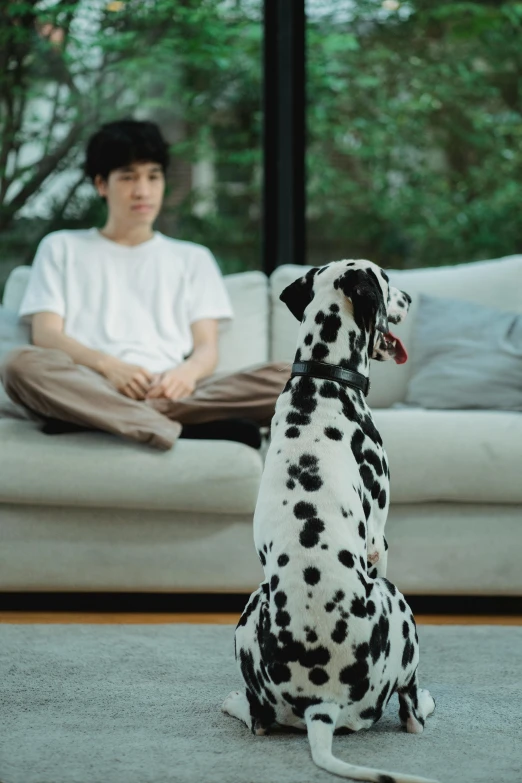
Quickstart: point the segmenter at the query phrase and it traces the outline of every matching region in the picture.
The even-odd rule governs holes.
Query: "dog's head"
[[[370,335],[371,357],[379,361],[394,359],[397,364],[407,361],[407,353],[400,339],[393,335],[389,328],[389,324],[399,324],[406,318],[411,302],[411,296],[391,285],[387,274],[375,264],[367,260],[342,260],[320,267],[314,267],[283,290],[280,297],[298,321],[302,321],[306,310],[315,297],[320,297],[321,305],[325,304],[328,296],[331,303],[342,304],[352,308],[353,319],[359,328]]]

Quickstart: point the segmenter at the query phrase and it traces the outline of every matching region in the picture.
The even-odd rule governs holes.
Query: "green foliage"
[[[521,250],[522,232],[517,212],[521,200],[522,128],[521,118],[522,2],[440,2],[412,0],[391,11],[379,0],[364,0],[344,4],[331,0],[331,15],[310,13],[308,28],[308,259],[314,264],[345,256],[366,256],[388,267],[429,266],[497,256]],[[172,144],[173,163],[160,230],[211,246],[226,272],[260,266],[262,2],[210,0],[12,0],[0,6],[0,226],[4,256],[30,261],[37,241],[49,230],[103,223],[104,207],[80,178],[85,141],[99,124],[124,116],[156,119]],[[34,218],[23,218],[39,193],[50,193],[54,178],[62,171],[77,172],[56,196],[46,198],[46,210]],[[211,162],[215,180],[195,188],[190,168],[201,161]],[[26,149],[38,150],[31,160],[23,156]]]
[[[261,113],[260,108],[262,27],[258,3],[237,1],[233,6],[220,0],[75,0],[35,0],[31,3],[11,3],[0,15],[0,43],[5,43],[5,69],[0,74],[0,114],[4,156],[0,158],[0,222],[6,254],[31,258],[37,240],[48,231],[72,225],[82,226],[95,213],[99,225],[105,219],[100,205],[82,179],[81,167],[86,140],[101,123],[127,116],[156,119],[171,143],[173,165],[167,184],[167,199],[160,227],[167,233],[211,245],[213,239],[224,270],[259,267],[259,220],[261,141]],[[78,172],[59,198],[49,199],[36,237],[20,230],[20,215],[40,192],[46,192],[57,173],[65,170]],[[219,175],[199,192],[190,186],[190,164],[211,161]],[[37,165],[21,166],[19,151],[26,148],[39,151]],[[202,197],[209,204],[203,217],[195,218],[194,211]]]
[[[520,44],[522,3],[438,2],[427,0],[405,3],[394,12],[384,13],[381,2],[359,0],[350,19],[322,18],[308,27],[309,109],[309,260],[316,264],[340,256],[366,256],[388,267],[431,266],[497,256],[522,251],[522,230],[517,215],[521,195],[522,138],[521,105],[522,48]],[[344,32],[348,41],[345,50],[337,43]]]

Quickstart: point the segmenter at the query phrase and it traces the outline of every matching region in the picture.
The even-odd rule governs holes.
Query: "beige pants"
[[[290,364],[272,363],[257,365],[240,372],[216,374],[200,381],[191,396],[179,400],[155,399],[140,401],[134,400],[118,392],[105,378],[89,368],[76,364],[64,351],[28,346],[11,353],[0,368],[0,377],[7,393],[12,400],[43,419],[52,418],[109,432],[164,450],[170,449],[180,435],[183,424],[193,424],[235,417],[245,417],[254,420],[261,426],[268,426],[272,417],[276,401],[290,375]]]

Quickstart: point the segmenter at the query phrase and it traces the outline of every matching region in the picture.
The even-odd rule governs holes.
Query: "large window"
[[[380,0],[308,0],[307,49],[308,53],[307,262],[317,264],[344,257],[367,257],[389,268],[440,265],[501,256],[522,251],[522,223],[519,215],[522,198],[522,46],[522,4],[510,2],[455,2]]]
[[[166,201],[157,227],[169,235],[200,242],[211,247],[225,273],[261,266],[260,211],[262,180],[261,125],[262,43],[262,0],[38,0],[31,2],[11,0],[0,5],[0,242],[0,285],[14,265],[31,262],[37,242],[49,231],[103,224],[105,207],[81,172],[85,141],[101,123],[127,116],[158,121],[172,147],[172,164],[168,176]]]
[[[522,4],[509,1],[452,3],[427,0],[84,0],[10,0],[0,5],[0,286],[14,265],[31,262],[38,239],[53,229],[103,224],[104,207],[80,172],[85,140],[100,123],[125,116],[156,120],[173,146],[165,208],[157,227],[169,235],[200,242],[211,247],[225,273],[288,262],[319,264],[346,256],[368,257],[387,267],[409,267],[456,263],[522,251],[522,229],[518,214],[522,193],[522,46]],[[299,45],[303,4],[306,8],[306,187],[302,166],[303,47]],[[267,31],[263,78],[263,24]],[[263,202],[263,173],[268,183]],[[266,115],[262,110],[263,81]]]

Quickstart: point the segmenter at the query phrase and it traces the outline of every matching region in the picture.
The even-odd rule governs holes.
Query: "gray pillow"
[[[31,331],[30,324],[20,321],[18,314],[14,311],[0,306],[0,364],[9,352],[14,349],[30,343],[31,335]]]
[[[30,342],[30,325],[20,321],[17,313],[0,306],[0,366],[11,351]],[[14,404],[8,397],[0,381],[0,417],[13,416],[26,418],[22,408]]]
[[[412,373],[407,390],[406,403],[432,409],[479,409],[522,410],[522,314],[502,311],[471,302],[421,295],[411,345]]]

